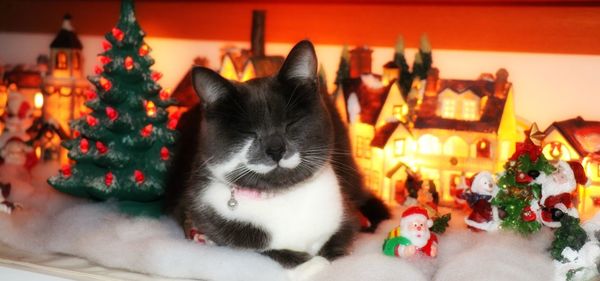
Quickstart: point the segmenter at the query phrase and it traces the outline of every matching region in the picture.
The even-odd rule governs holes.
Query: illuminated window
[[[78,52],[74,52],[72,55],[72,66],[74,70],[79,70],[80,68],[80,54]]]
[[[468,157],[469,151],[468,144],[461,138],[457,136],[450,136],[452,137],[448,138],[444,144],[443,153],[448,156],[463,157]]]
[[[562,160],[567,161],[571,160],[570,154],[568,149],[566,145],[565,145],[560,142],[555,141],[546,144],[543,149],[543,152],[546,158],[553,160]]]
[[[490,158],[491,151],[490,148],[490,143],[488,140],[482,139],[483,140],[479,140],[476,144],[476,152],[477,158]]]
[[[478,118],[478,110],[476,101],[470,100],[466,100],[464,101],[463,102],[463,119],[466,120],[477,120]]]
[[[357,151],[356,156],[362,158],[371,158],[371,154],[370,139],[365,137],[359,137],[361,136],[357,137],[357,145],[356,147]]]
[[[405,140],[403,139],[396,139],[394,142],[394,153],[396,156],[400,156],[404,154],[404,146]]]
[[[393,107],[393,111],[392,113],[395,119],[396,118],[398,120],[402,120],[404,116],[408,113],[408,107],[405,105],[394,105]]]
[[[442,102],[442,109],[441,114],[443,118],[454,119],[456,116],[456,101],[453,99],[449,98],[445,98]]]
[[[57,69],[67,69],[67,56],[65,52],[58,52],[56,56],[56,62],[55,64]]]
[[[419,138],[418,143],[418,147],[419,153],[428,155],[435,154],[440,154],[441,148],[440,143],[438,138],[432,135],[424,135]]]

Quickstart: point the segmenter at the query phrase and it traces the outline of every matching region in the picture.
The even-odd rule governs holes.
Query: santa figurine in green
[[[411,257],[418,253],[433,257],[437,256],[437,247],[438,241],[436,235],[430,232],[429,228],[433,226],[433,222],[424,208],[416,206],[414,206],[405,210],[402,215],[400,222],[400,226],[393,229],[389,234],[383,245],[383,251],[385,255],[399,257]]]

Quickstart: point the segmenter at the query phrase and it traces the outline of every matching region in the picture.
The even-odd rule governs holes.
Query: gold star
[[[529,139],[531,140],[533,144],[537,146],[541,146],[542,141],[545,137],[544,133],[541,131],[539,129],[536,123],[533,123],[530,130],[529,135]]]

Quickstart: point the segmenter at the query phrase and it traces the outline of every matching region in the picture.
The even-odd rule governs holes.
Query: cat
[[[202,102],[181,116],[179,127],[181,136],[172,168],[166,199],[167,210],[183,225],[190,224],[205,234],[206,239],[218,245],[254,250],[272,258],[286,268],[293,268],[317,256],[331,260],[346,254],[357,232],[359,210],[369,219],[373,227],[390,216],[383,202],[363,189],[362,178],[352,157],[346,128],[326,93],[320,91],[315,50],[310,41],[301,41],[293,47],[278,73],[271,77],[253,79],[243,83],[228,81],[210,69],[194,66],[192,73],[194,87]]]

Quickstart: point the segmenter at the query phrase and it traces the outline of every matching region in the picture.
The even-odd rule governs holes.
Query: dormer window
[[[56,57],[55,66],[56,64],[56,69],[67,69],[67,56],[65,52],[60,51],[60,52],[57,53]]]
[[[463,120],[473,121],[474,120],[478,120],[478,109],[477,102],[474,100],[464,100],[463,103],[463,109],[462,107],[463,113]]]
[[[442,104],[441,115],[443,118],[450,119],[454,119],[456,116],[456,101],[450,97],[443,99]]]
[[[403,120],[403,117],[408,113],[408,109],[406,105],[394,105],[392,110],[392,114],[395,119],[399,120]]]

